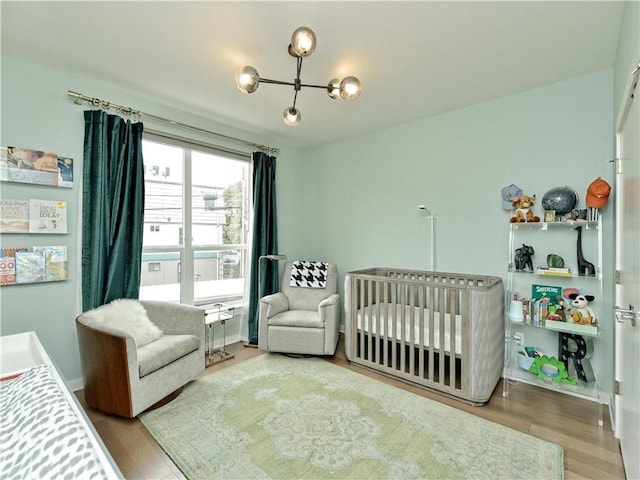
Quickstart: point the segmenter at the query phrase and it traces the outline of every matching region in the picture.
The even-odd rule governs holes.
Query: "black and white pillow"
[[[326,286],[328,267],[328,263],[321,262],[299,261],[293,261],[291,265],[290,281],[289,284],[291,287],[314,288],[325,288]]]
[[[6,479],[105,479],[106,474],[100,463],[99,458],[81,422],[54,377],[48,365],[39,365],[29,370],[16,379],[0,382],[0,465],[0,477]]]

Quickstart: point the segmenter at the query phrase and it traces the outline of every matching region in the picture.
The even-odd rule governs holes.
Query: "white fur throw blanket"
[[[136,342],[136,346],[140,347],[156,340],[163,335],[162,330],[149,320],[145,309],[139,301],[131,299],[117,299],[109,303],[84,313],[84,315],[99,323],[120,329],[132,335]]]

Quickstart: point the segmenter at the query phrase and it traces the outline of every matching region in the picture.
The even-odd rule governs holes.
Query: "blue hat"
[[[507,198],[510,196],[518,196],[522,195],[522,190],[517,186],[511,183],[511,185],[504,187],[501,192],[502,196],[502,205],[503,209],[509,210],[513,210],[513,206],[512,201]]]

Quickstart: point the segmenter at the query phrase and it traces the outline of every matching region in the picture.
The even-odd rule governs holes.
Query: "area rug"
[[[458,479],[563,479],[563,451],[561,447],[392,386],[317,358],[292,358],[276,354],[265,354],[201,377],[188,385],[177,399],[159,409],[142,414],[138,418],[188,479]]]

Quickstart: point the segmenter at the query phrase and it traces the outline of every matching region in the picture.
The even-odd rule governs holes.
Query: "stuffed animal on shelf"
[[[509,195],[508,198],[512,203],[513,207],[515,210],[514,215],[510,218],[511,223],[538,222],[540,221],[540,217],[535,215],[531,209],[535,202],[536,196],[519,195],[517,196]]]
[[[591,326],[596,324],[596,315],[592,308],[588,306],[589,302],[595,301],[595,297],[591,295],[580,295],[575,293],[569,295],[571,310],[570,312],[573,323],[578,324]]]
[[[525,268],[529,268],[530,271],[533,272],[533,266],[532,257],[535,253],[533,247],[523,244],[522,247],[515,250],[514,262],[516,270],[521,271],[525,270]]]

